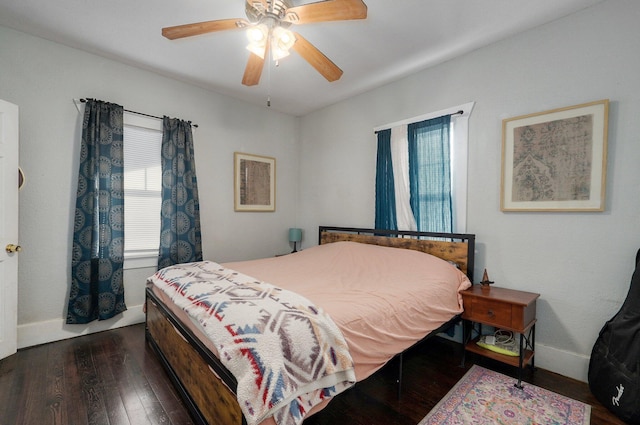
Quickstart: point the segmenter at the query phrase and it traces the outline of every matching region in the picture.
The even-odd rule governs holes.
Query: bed
[[[235,425],[258,423],[262,425],[281,423],[300,423],[302,419],[283,418],[279,413],[267,416],[253,416],[244,395],[243,378],[237,379],[233,363],[229,363],[226,343],[211,340],[212,327],[185,312],[186,307],[172,297],[168,287],[182,293],[201,280],[201,273],[217,276],[217,282],[232,278],[265,285],[273,284],[278,296],[265,297],[279,300],[281,294],[308,300],[313,314],[320,312],[329,318],[329,330],[336,326],[340,331],[334,342],[318,344],[331,354],[320,353],[333,362],[328,369],[343,379],[319,384],[309,398],[296,398],[308,404],[289,406],[279,411],[295,410],[295,416],[302,418],[320,410],[343,390],[373,374],[391,359],[422,340],[445,330],[458,321],[462,310],[462,299],[459,292],[469,286],[473,279],[475,236],[468,234],[449,234],[321,226],[319,230],[319,245],[293,254],[263,259],[220,264],[205,262],[160,271],[150,278],[146,291],[146,339],[160,359],[197,424]],[[210,301],[192,295],[189,300],[210,312],[218,308]],[[306,336],[299,336],[297,340],[298,357],[308,351]],[[428,273],[435,286],[427,295],[423,293],[427,286],[423,279]],[[336,357],[345,364],[344,368],[336,367]],[[189,284],[180,283],[177,277],[192,280]],[[197,283],[192,290],[201,291]],[[339,348],[345,349],[348,355],[343,355]],[[363,261],[371,261],[369,265],[363,266]],[[326,379],[324,374],[318,381]]]

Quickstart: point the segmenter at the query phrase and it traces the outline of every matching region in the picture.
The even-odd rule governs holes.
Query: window
[[[453,229],[451,173],[451,114],[410,124],[407,127],[410,187],[409,188],[411,209],[415,218],[417,230],[450,233]]]
[[[409,187],[407,143],[407,128],[409,124],[429,120],[451,114],[451,120],[449,131],[451,202],[453,231],[462,233],[466,232],[467,176],[468,127],[468,120],[475,102],[471,102],[457,106],[375,128],[376,132],[390,131],[391,155],[387,160],[393,161],[393,185],[395,192],[389,199],[394,199],[396,204],[395,209],[397,216],[397,227],[402,230],[415,230],[416,226],[409,202]],[[376,222],[378,222],[378,209],[376,213]],[[378,207],[378,199],[376,199],[376,210]],[[386,205],[386,209],[393,208]],[[460,115],[458,111],[464,111]]]
[[[160,231],[161,189],[162,182],[161,165],[162,121],[125,112],[124,119],[124,137],[123,148],[124,154],[125,222],[125,268],[153,267],[157,265]]]

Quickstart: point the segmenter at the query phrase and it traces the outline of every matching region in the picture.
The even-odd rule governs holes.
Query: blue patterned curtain
[[[418,231],[451,232],[453,225],[451,187],[450,152],[450,145],[449,138],[451,117],[448,115],[408,125],[409,159],[409,166],[411,205],[417,225]]]
[[[123,282],[124,220],[123,163],[123,107],[118,105],[90,99],[86,102],[83,124],[74,226],[71,285],[68,303],[67,324],[79,324],[108,319],[126,310]]]
[[[375,229],[380,229],[397,230],[396,205],[391,148],[391,129],[386,129],[377,132],[378,143],[377,154],[376,177],[375,225]]]
[[[160,269],[174,264],[198,261],[202,261],[202,253],[199,206],[192,131],[190,122],[164,116],[163,123],[162,158],[162,190],[161,229],[158,268]]]

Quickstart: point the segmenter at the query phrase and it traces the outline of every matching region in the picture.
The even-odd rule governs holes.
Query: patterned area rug
[[[465,375],[418,425],[471,424],[485,425],[502,424],[521,424],[586,425],[590,423],[591,406],[524,382],[522,390],[514,387],[515,379],[487,369],[474,365]]]

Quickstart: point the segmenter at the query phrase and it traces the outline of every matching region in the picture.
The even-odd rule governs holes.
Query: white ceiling
[[[364,0],[368,7],[367,20],[328,22],[297,26],[293,28],[317,47],[345,72],[340,80],[330,83],[295,53],[280,61],[279,68],[267,62],[259,86],[247,87],[240,84],[249,53],[245,48],[247,40],[242,30],[210,34],[171,41],[161,36],[161,27],[225,18],[245,18],[244,8],[245,0],[0,0],[0,25],[11,28],[168,76],[266,107],[269,95],[272,109],[299,116],[398,79],[496,41],[554,20],[598,3],[603,0]],[[314,0],[297,0],[294,5],[310,3]]]

